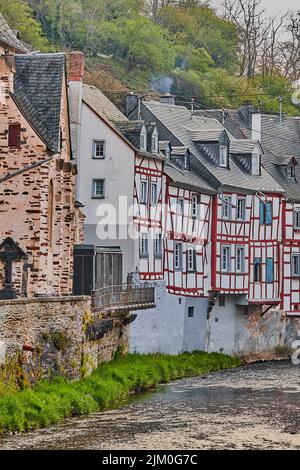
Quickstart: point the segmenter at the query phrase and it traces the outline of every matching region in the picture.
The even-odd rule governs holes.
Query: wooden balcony
[[[92,308],[94,313],[115,313],[123,311],[128,311],[128,312],[137,310],[150,309],[155,307],[155,287],[147,283],[143,284],[131,279],[130,281],[122,285],[109,286],[96,290],[92,293]]]

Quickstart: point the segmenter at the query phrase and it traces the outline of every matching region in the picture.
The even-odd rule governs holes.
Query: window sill
[[[91,199],[102,199],[102,200],[106,198],[106,196],[91,196]]]
[[[162,259],[163,257],[163,255],[161,254],[159,255],[154,255],[154,258],[157,259]]]
[[[149,259],[149,254],[145,255],[141,254],[139,255],[140,259]]]
[[[105,156],[101,157],[98,157],[92,156],[92,160],[104,160],[105,158]]]

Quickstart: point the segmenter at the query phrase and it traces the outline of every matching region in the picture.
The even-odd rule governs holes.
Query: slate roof
[[[172,155],[177,156],[185,156],[189,149],[187,146],[175,146],[173,147],[172,148]]]
[[[13,97],[26,118],[50,150],[55,153],[60,152],[60,125],[61,105],[62,87],[64,78],[65,66],[65,54],[59,53],[57,54],[33,54],[15,55],[16,73],[14,79],[14,90]]]
[[[128,120],[127,122],[120,121],[116,121],[115,124],[119,131],[125,134],[136,133],[141,132],[142,129],[145,123],[145,122],[140,120],[138,121],[132,121]]]
[[[204,142],[218,142],[223,132],[223,129],[187,129],[190,139],[194,142],[199,142],[197,141]]]
[[[171,162],[167,161],[164,167],[164,173],[176,184],[182,185],[195,191],[199,191],[199,188],[203,188],[203,179],[198,175],[187,170],[181,169]],[[206,188],[207,192],[212,193],[216,192],[211,188]]]
[[[300,163],[300,118],[294,117],[284,117],[281,123],[278,115],[274,114],[262,114],[262,131],[261,144],[264,151],[262,158],[263,167],[285,191],[287,197],[300,202],[300,165],[296,165],[295,170],[295,179],[288,178],[285,171],[282,171],[282,165],[288,165],[292,156]],[[245,107],[238,110],[230,110],[225,120],[225,128],[237,138],[244,136],[251,138],[251,112]],[[196,113],[205,117],[210,116],[217,119],[220,115],[220,110],[204,110]]]
[[[230,153],[232,154],[239,155],[248,154],[252,154],[258,144],[260,147],[259,141],[255,140],[245,139],[237,139],[230,142]]]
[[[128,121],[128,118],[107,98],[97,87],[85,84],[83,86],[83,101],[90,107],[98,113],[98,114],[103,115],[110,121],[114,122],[119,121]]]
[[[5,20],[1,13],[0,14],[0,42],[4,44],[4,45],[14,49],[18,52],[22,52],[25,53],[29,52],[29,48],[25,47],[27,46],[19,40],[16,35],[11,29]]]
[[[253,175],[244,170],[231,157],[229,169],[219,167],[216,163],[217,144],[213,143],[201,144],[191,141],[189,131],[192,129],[197,130],[201,129],[210,131],[216,129],[222,133],[224,129],[222,125],[218,120],[201,116],[192,116],[188,109],[183,106],[176,106],[168,105],[152,101],[143,101],[143,114],[147,120],[152,121],[155,117],[158,121],[160,137],[165,140],[170,140],[172,146],[188,146],[191,153],[190,160],[191,167],[195,172],[197,167],[197,175],[202,177],[204,188],[227,189],[228,187],[242,189],[253,192],[259,191],[266,192],[283,192],[281,186],[262,168],[261,176]]]

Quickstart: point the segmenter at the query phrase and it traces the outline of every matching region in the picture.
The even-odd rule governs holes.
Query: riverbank
[[[72,416],[84,416],[94,412],[117,408],[125,404],[131,395],[153,388],[159,384],[182,378],[199,376],[211,372],[236,367],[241,363],[238,359],[215,353],[209,354],[201,352],[185,353],[178,356],[156,355],[129,355],[101,365],[90,377],[84,378],[76,382],[68,382],[63,379],[58,379],[52,382],[38,382],[33,389],[29,388],[16,393],[11,393],[0,399],[0,433],[16,431],[20,432],[49,426]]]

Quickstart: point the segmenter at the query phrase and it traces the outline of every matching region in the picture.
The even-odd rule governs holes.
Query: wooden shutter
[[[8,146],[10,147],[19,148],[21,143],[21,132],[20,125],[18,124],[11,124],[10,126],[9,124],[8,135]]]

